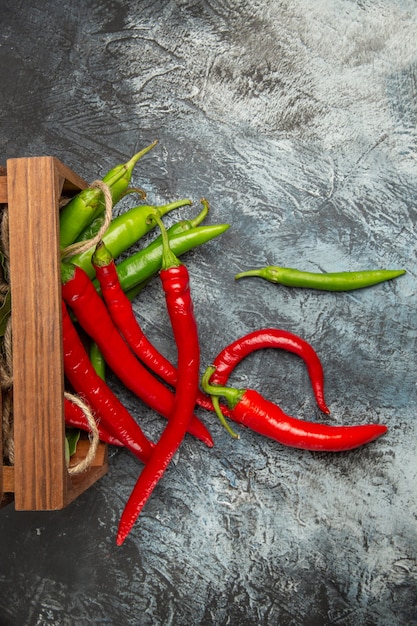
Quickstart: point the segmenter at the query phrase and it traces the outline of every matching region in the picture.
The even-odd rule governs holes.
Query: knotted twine
[[[12,352],[12,330],[11,317],[9,317],[4,334],[0,354],[0,388],[2,396],[3,460],[14,466],[13,411],[13,375]],[[113,203],[111,192],[109,186],[99,179],[91,183],[90,187],[100,189],[104,196],[105,202],[105,213],[103,223],[96,235],[91,239],[81,242],[77,242],[65,248],[62,252],[63,259],[86,251],[99,243],[107,229],[112,219]],[[76,395],[64,392],[65,398],[74,403],[82,410],[88,423],[90,432],[89,437],[90,445],[86,456],[83,460],[68,468],[69,474],[73,475],[85,472],[94,460],[99,442],[98,428],[90,407],[80,398]],[[0,307],[2,306],[10,289],[9,274],[9,234],[7,205],[3,205],[0,226],[0,245],[3,258],[2,269],[0,273]]]

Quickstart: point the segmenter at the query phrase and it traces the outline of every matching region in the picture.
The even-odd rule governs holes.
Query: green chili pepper
[[[82,242],[87,241],[94,238],[97,234],[104,223],[105,219],[105,214],[103,213],[95,218],[76,238],[76,242]]]
[[[202,211],[193,219],[179,221],[175,223],[168,229],[168,233],[171,237],[176,234],[180,234],[198,226],[208,214],[209,206],[207,201],[203,199],[202,201],[203,207]],[[152,278],[152,276],[139,283],[125,293],[131,301],[145,288]],[[162,242],[162,235],[159,235],[153,242],[153,246]]]
[[[87,227],[83,229],[76,239],[76,243],[87,241],[94,238],[97,234],[104,223],[106,218],[105,211],[102,211],[99,216],[94,219]],[[140,193],[143,202],[146,198],[146,194],[144,191],[137,188],[129,188],[123,195],[123,197],[131,193]]]
[[[92,341],[90,345],[89,355],[91,363],[93,366],[95,371],[100,377],[104,381],[106,377],[106,364],[103,355],[96,342]]]
[[[105,206],[103,195],[101,190],[97,188],[88,188],[83,190],[69,201],[60,211],[60,242],[61,248],[65,248],[73,243],[86,226],[104,210]],[[157,142],[154,142],[133,156],[128,162],[116,166],[106,174],[102,180],[109,186],[112,194],[113,204],[117,203],[125,193],[129,185],[133,170],[138,160],[153,148]]]
[[[134,207],[114,218],[102,238],[105,245],[115,259],[117,258],[147,233],[154,228],[155,225],[146,220],[151,213],[156,213],[162,216],[173,210],[183,206],[192,204],[191,200],[187,199],[183,199],[159,207],[146,205],[141,205]],[[91,278],[96,274],[91,262],[91,259],[95,246],[70,258],[71,262],[82,268]]]
[[[328,273],[315,273],[297,270],[297,269],[272,266],[250,270],[236,274],[234,279],[253,276],[262,278],[270,282],[280,284],[291,287],[297,287],[331,291],[348,291],[362,288],[374,285],[389,280],[393,279],[406,273],[406,270],[389,270],[385,269],[375,270],[351,271]]]
[[[118,264],[117,269],[122,288],[126,292],[138,285],[148,278],[154,275],[161,269],[162,259],[162,242],[155,240],[145,248],[133,254],[129,257]],[[184,232],[171,235],[168,228],[169,241],[172,251],[178,256],[211,240],[225,232],[231,226],[228,224],[219,224],[215,225],[198,226]],[[98,281],[94,280],[95,287],[99,291]]]

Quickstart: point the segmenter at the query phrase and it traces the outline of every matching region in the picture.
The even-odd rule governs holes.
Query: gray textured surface
[[[417,535],[415,243],[417,172],[416,128],[417,10],[413,1],[306,0],[104,1],[2,0],[0,39],[1,87],[0,127],[1,159],[52,153],[90,181],[155,138],[161,143],[136,170],[135,182],[147,189],[150,200],[159,203],[185,196],[207,196],[213,208],[208,222],[229,221],[233,226],[223,238],[187,255],[201,337],[203,366],[228,342],[257,327],[273,325],[296,332],[313,343],[325,367],[327,397],[334,423],[386,422],[391,430],[385,438],[361,450],[335,456],[289,450],[246,431],[234,443],[209,414],[200,414],[212,427],[216,445],[212,452],[188,437],[123,548],[114,546],[118,518],[141,467],[126,453],[112,453],[110,473],[62,513],[16,513],[11,505],[0,512],[0,622],[1,626],[164,625],[406,625],[417,624]],[[252,266],[273,263],[320,271],[390,266],[407,268],[408,274],[395,282],[352,294],[326,294],[277,288],[262,281],[233,282],[234,273]],[[319,419],[303,365],[289,354],[265,352],[252,356],[236,372],[233,382],[258,388],[293,414]],[[157,281],[137,302],[144,327],[168,356],[176,356]],[[125,394],[125,401],[140,416],[149,434],[156,436],[162,426],[157,418]]]

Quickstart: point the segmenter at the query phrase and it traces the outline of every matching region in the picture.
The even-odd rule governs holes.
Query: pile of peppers
[[[320,359],[311,344],[291,332],[276,328],[263,328],[244,335],[224,348],[207,368],[200,381],[200,346],[187,267],[178,258],[186,252],[219,236],[229,228],[229,224],[201,225],[209,210],[208,202],[202,199],[202,210],[194,219],[177,222],[167,230],[161,218],[172,210],[192,204],[188,198],[162,206],[138,205],[115,217],[97,245],[68,257],[72,245],[93,238],[103,223],[105,206],[103,192],[93,187],[82,191],[68,202],[60,211],[60,239],[63,255],[61,266],[64,369],[67,383],[90,407],[96,419],[101,439],[112,445],[125,447],[141,461],[143,467],[122,513],[116,539],[117,546],[123,543],[187,433],[199,439],[210,448],[215,444],[209,429],[194,413],[196,405],[215,413],[233,437],[239,437],[227,420],[249,428],[284,445],[306,450],[330,452],[345,451],[367,444],[387,432],[387,426],[378,424],[337,426],[307,421],[290,416],[255,390],[230,387],[227,383],[236,366],[248,355],[259,349],[278,348],[296,354],[305,362],[318,407],[325,414],[329,413],[324,396],[324,376]],[[177,362],[175,366],[161,354],[145,335],[134,312],[132,301],[154,275],[159,276],[177,349]],[[364,287],[400,276],[404,270],[375,270],[319,276],[286,268],[263,268],[240,273],[236,277],[259,276],[285,285],[337,291]],[[168,422],[157,442],[152,442],[106,381],[105,366],[109,367],[126,387]],[[155,141],[126,162],[112,169],[103,179],[111,193],[113,206],[133,190],[146,199],[144,191],[130,187],[133,170],[137,162],[155,146]],[[80,407],[65,399],[65,418],[67,426],[88,431],[87,421]],[[118,258],[155,227],[161,232],[149,245],[117,262]]]

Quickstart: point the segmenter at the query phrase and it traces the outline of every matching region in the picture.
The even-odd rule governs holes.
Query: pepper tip
[[[117,535],[116,540],[116,545],[119,547],[123,544],[126,538],[126,535],[124,535],[119,532]]]

